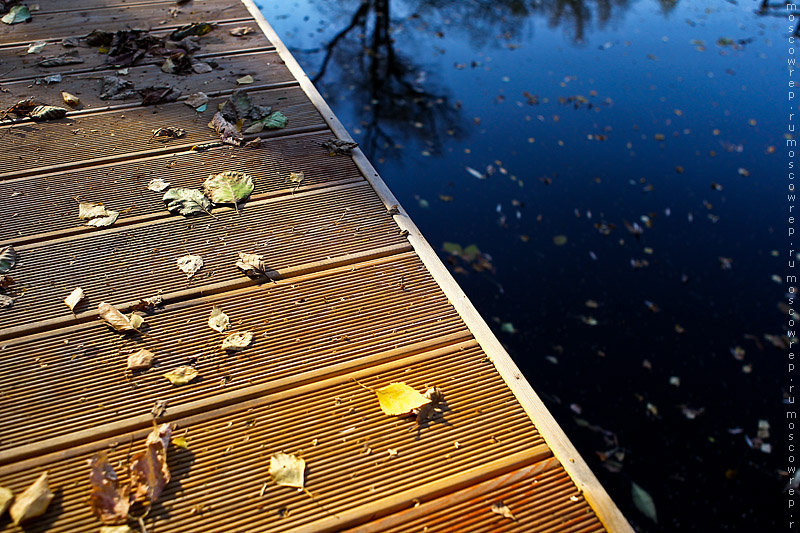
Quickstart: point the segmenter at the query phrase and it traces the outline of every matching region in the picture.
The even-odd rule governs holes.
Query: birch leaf
[[[147,188],[155,192],[160,192],[166,189],[170,186],[170,183],[165,181],[160,178],[153,178],[148,184]]]
[[[516,521],[515,517],[509,508],[502,502],[492,504],[491,509],[492,512],[500,515],[506,518]]]
[[[270,462],[269,473],[273,481],[278,485],[299,488],[304,488],[304,478],[305,462],[303,459],[291,454],[278,453],[270,456]]]
[[[393,416],[402,416],[411,414],[413,410],[421,407],[430,401],[414,389],[404,383],[392,383],[389,385],[379,389],[375,389],[381,408],[386,415]]]
[[[241,350],[246,348],[253,342],[253,334],[250,332],[235,332],[225,338],[220,349],[227,350]]]
[[[186,385],[196,378],[200,374],[193,367],[184,365],[178,367],[172,371],[163,376],[170,381],[174,385],[180,386],[181,385]]]
[[[147,501],[151,504],[157,501],[166,485],[170,480],[170,474],[167,464],[167,451],[172,429],[171,424],[163,424],[153,429],[145,443],[146,450],[131,457],[130,470],[131,494],[137,502]]]
[[[94,455],[88,462],[91,468],[90,478],[91,490],[89,498],[89,503],[92,513],[99,518],[103,524],[119,524],[127,521],[130,504],[129,492],[130,486],[120,486],[116,472],[108,461],[107,453],[103,451]]]
[[[89,202],[81,202],[79,205],[79,212],[78,217],[79,219],[88,220],[99,217],[104,217],[108,215],[108,212],[102,204]]]
[[[230,325],[229,317],[220,309],[218,307],[214,306],[211,311],[210,316],[208,320],[208,325],[216,331],[220,332],[224,332]]]
[[[127,370],[144,370],[150,368],[155,357],[155,354],[145,349],[141,349],[127,357]]]
[[[0,487],[0,518],[10,506],[14,498],[13,492],[11,490],[4,487]]]
[[[204,263],[202,257],[194,255],[188,255],[177,259],[177,265],[180,270],[187,274],[187,279],[189,279],[198,271],[203,267]]]
[[[79,287],[72,291],[68,297],[64,299],[65,304],[69,307],[70,311],[74,311],[74,309],[80,302],[85,296],[84,291]]]
[[[208,212],[211,206],[210,201],[205,197],[201,191],[195,189],[181,188],[174,188],[164,193],[163,200],[166,204],[167,209],[171,212],[187,216],[204,212]]]
[[[16,262],[16,253],[12,245],[8,245],[6,246],[0,247],[0,273],[5,273],[15,266]]]
[[[110,326],[117,331],[120,332],[134,331],[135,329],[128,318],[113,306],[102,301],[98,306],[99,316]]]
[[[23,522],[42,515],[53,498],[54,494],[50,490],[48,482],[48,472],[44,471],[32,485],[16,498],[10,509],[10,514],[13,521],[18,525]]]
[[[109,226],[113,224],[117,219],[119,215],[119,212],[110,210],[106,210],[106,216],[93,218],[86,223],[86,226],[103,227]]]
[[[218,204],[223,203],[237,203],[247,198],[254,189],[254,185],[251,176],[242,172],[232,171],[226,171],[218,174],[210,175],[203,184],[204,193],[213,202]]]
[[[632,497],[634,504],[639,511],[655,523],[657,523],[657,517],[655,504],[649,493],[640,486],[634,482],[631,482],[632,486]]]

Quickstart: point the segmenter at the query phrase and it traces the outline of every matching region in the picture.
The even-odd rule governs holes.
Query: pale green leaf
[[[29,21],[31,18],[30,10],[27,6],[21,5],[23,6],[15,6],[11,8],[7,14],[0,19],[3,22],[10,25]]]
[[[232,171],[226,171],[218,174],[210,175],[203,184],[204,192],[212,202],[219,204],[223,203],[237,203],[245,199],[250,195],[254,188],[253,180],[249,175],[242,172]]]
[[[637,509],[648,518],[657,524],[657,519],[656,508],[653,500],[649,493],[636,483],[632,481],[632,499]]]

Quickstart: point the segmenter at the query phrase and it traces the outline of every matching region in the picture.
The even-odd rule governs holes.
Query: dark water
[[[262,10],[417,223],[625,514],[639,531],[789,531],[784,490],[788,455],[784,398],[788,383],[786,349],[775,347],[785,333],[786,312],[777,307],[784,299],[787,252],[785,197],[788,21],[782,3],[759,13],[760,1],[385,0],[308,2],[261,2]],[[644,515],[632,498],[632,481],[653,496],[658,523]]]

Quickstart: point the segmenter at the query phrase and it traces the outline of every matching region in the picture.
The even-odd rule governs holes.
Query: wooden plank
[[[0,180],[73,168],[84,165],[108,162],[186,150],[197,144],[219,141],[219,136],[207,126],[219,104],[227,100],[227,96],[210,98],[206,112],[199,113],[181,102],[177,102],[155,106],[86,114],[69,114],[63,119],[38,123],[30,121],[0,126],[0,134],[4,139],[4,150],[0,157]],[[269,106],[284,113],[288,120],[286,128],[272,131],[271,135],[288,135],[313,128],[322,129],[326,126],[316,109],[298,87],[258,91],[247,91],[254,103]],[[185,130],[185,136],[165,143],[151,141],[153,129],[168,126],[179,127]]]
[[[142,5],[118,5],[103,7],[94,7],[79,11],[40,13],[33,12],[31,22],[13,25],[4,25],[0,32],[0,45],[25,44],[39,40],[61,40],[66,37],[86,35],[96,28],[106,31],[117,31],[131,28],[144,29],[167,27],[173,28],[193,22],[247,21],[251,18],[241,3],[224,0],[207,0],[203,2],[193,2],[183,7],[173,16],[169,11],[177,6],[173,3],[165,3]]]
[[[92,90],[99,93],[100,79],[105,75],[117,75],[117,70],[106,65],[107,55],[99,53],[98,48],[85,47],[67,48],[57,42],[47,44],[39,54],[27,54],[28,45],[0,48],[0,68],[3,75],[2,87],[12,93],[0,92],[0,103],[5,108],[28,95],[25,89],[50,91],[57,95],[67,82],[47,84],[42,81],[32,86],[31,81],[53,75],[85,74],[79,80],[95,80]],[[205,61],[213,60],[221,64],[219,68],[208,74],[174,75],[167,76],[174,83],[179,80],[185,80],[184,85],[191,86],[193,91],[221,74],[228,74],[223,63],[227,55],[236,55],[251,51],[268,51],[274,49],[263,34],[255,32],[242,37],[230,36],[229,31],[243,23],[220,24],[214,31],[200,38],[201,49],[194,52],[193,57]],[[159,72],[165,58],[147,55],[140,60],[131,69],[133,73],[125,78],[135,83],[137,87],[147,87],[148,75],[136,80],[137,67],[144,65],[156,65],[155,69],[146,70]],[[41,60],[77,50],[84,62],[54,67],[42,67],[37,65]],[[70,85],[70,90],[78,92],[83,90],[83,86]],[[158,36],[167,35],[170,31],[161,30],[152,32]],[[261,63],[261,67],[269,67],[272,63],[268,60]],[[245,72],[251,74],[257,77],[260,72]],[[59,96],[53,102],[61,101]]]
[[[526,379],[508,354],[429,244],[364,154],[359,148],[354,153],[354,160],[386,206],[398,205],[399,214],[394,217],[400,228],[409,232],[409,241],[475,336],[528,414],[537,426],[555,455],[563,465],[607,529],[617,532],[634,533],[632,528]],[[252,0],[242,0],[268,38],[275,46],[279,54],[334,133],[342,139],[351,140],[350,136],[275,32],[260,12]]]
[[[289,391],[263,397],[240,406],[177,421],[176,435],[184,435],[189,447],[184,450],[171,447],[167,455],[173,479],[156,505],[151,508],[146,523],[149,530],[161,530],[166,519],[171,530],[184,532],[285,531],[293,530],[322,531],[344,527],[379,511],[413,505],[414,498],[427,499],[445,488],[487,479],[494,472],[510,470],[544,459],[549,453],[532,425],[481,351],[471,347],[455,358],[451,352],[432,357],[424,354]],[[123,483],[127,477],[124,466],[131,441],[134,452],[141,449],[145,430],[129,436],[123,434],[58,458],[61,454],[13,464],[0,469],[4,485],[18,492],[45,468],[51,474],[51,486],[59,488],[58,501],[51,504],[45,516],[26,527],[25,532],[92,531],[100,525],[85,502],[88,491],[86,461],[95,449],[107,449]],[[350,376],[373,388],[394,381],[403,381],[420,390],[433,381],[444,388],[449,408],[443,419],[418,429],[413,420],[388,417],[380,411],[374,394],[351,381]],[[301,452],[307,463],[306,487],[314,496],[269,483],[269,455],[280,451]],[[488,403],[480,391],[494,393]],[[399,451],[393,458],[386,451],[391,448]]]
[[[250,200],[259,200],[279,196],[286,196],[330,185],[364,180],[350,157],[332,157],[319,144],[332,137],[331,132],[276,138],[258,148],[243,150],[226,146],[202,152],[190,151],[61,172],[37,175],[0,182],[0,198],[6,198],[7,223],[0,225],[0,245],[11,244],[19,245],[81,233],[98,231],[77,218],[77,201],[98,202],[121,209],[130,210],[120,216],[116,225],[143,222],[147,220],[172,216],[165,208],[161,193],[148,190],[147,185],[153,178],[160,178],[175,187],[199,188],[207,175],[228,170],[246,172],[253,177],[256,186]],[[290,172],[304,172],[304,179],[299,185],[288,181]]]

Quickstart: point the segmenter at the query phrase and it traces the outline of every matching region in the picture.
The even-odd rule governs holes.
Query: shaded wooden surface
[[[82,103],[63,119],[37,122],[11,116],[0,124],[0,193],[6,209],[0,245],[13,244],[18,252],[12,307],[0,310],[0,417],[0,484],[19,493],[45,469],[57,494],[44,516],[28,523],[23,531],[92,531],[101,527],[88,508],[88,458],[106,449],[124,481],[126,456],[141,446],[154,421],[151,409],[156,401],[169,402],[158,422],[171,422],[189,446],[169,448],[168,461],[173,478],[145,521],[148,527],[176,531],[411,531],[430,526],[432,531],[616,531],[631,530],[404,211],[387,209],[397,202],[358,149],[353,156],[330,156],[321,142],[347,134],[251,1],[195,0],[183,6],[164,0],[43,0],[30,23],[0,27],[1,108],[33,95],[40,103],[59,105],[61,90],[80,96]],[[162,59],[148,55],[121,75],[94,47],[77,47],[83,63],[54,68],[36,66],[41,59],[65,53],[61,39],[101,30],[145,29],[161,36],[189,22],[216,23],[193,57],[215,63],[211,73],[176,75],[161,71]],[[253,175],[256,189],[246,203],[187,218],[168,213],[159,193],[146,189],[150,179],[160,178],[176,187],[199,188],[207,175],[230,169]],[[253,101],[285,113],[288,126],[245,137],[262,139],[259,147],[198,146],[219,140],[207,123],[247,73],[255,82],[244,87]],[[436,384],[446,393],[442,416],[426,423],[383,415],[370,389],[401,381],[421,391]],[[101,77],[119,74],[139,88],[166,83],[182,90],[179,101],[144,107],[139,97],[117,101],[99,99]],[[104,300],[128,312],[140,299],[160,294],[165,305],[147,314],[144,334],[120,335],[98,320],[97,304]],[[269,455],[280,451],[302,454],[307,463],[306,494],[268,482]],[[242,352],[226,353],[219,348],[224,335],[210,329],[206,322],[214,305],[230,315],[232,331],[252,331],[255,342]],[[122,213],[114,225],[98,230],[76,218],[80,201],[99,202]],[[262,254],[273,280],[251,280],[234,267],[239,252]],[[141,347],[156,352],[157,365],[148,371],[125,372],[125,357]],[[193,365],[202,376],[185,387],[172,386],[162,375],[176,366]],[[189,253],[203,256],[204,268],[190,280],[177,268],[176,259]],[[151,131],[166,126],[184,128],[184,137],[153,143]],[[198,90],[210,95],[206,111],[197,112],[182,102]],[[71,314],[62,300],[78,285],[87,297]],[[494,500],[504,500],[518,517],[515,522],[490,511]],[[27,54],[28,44],[44,38],[48,43],[39,54]],[[239,25],[257,30],[243,39],[228,33]],[[61,73],[59,83],[42,83],[41,77]],[[299,185],[288,180],[290,172],[305,173]],[[19,532],[4,516],[0,526]]]

